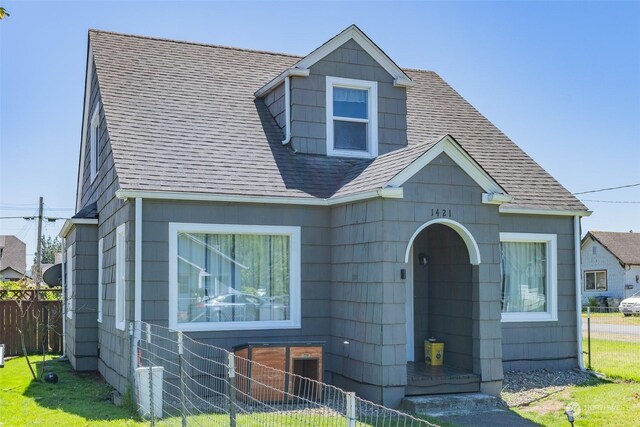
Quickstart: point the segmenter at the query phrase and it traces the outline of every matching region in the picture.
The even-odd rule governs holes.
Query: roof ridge
[[[88,33],[100,33],[126,37],[165,42],[194,45],[206,47],[211,47],[239,51],[250,52],[271,55],[285,56],[298,59],[302,59],[306,55],[299,55],[290,53],[257,49],[245,48],[234,46],[223,45],[211,43],[207,43],[185,40],[153,36],[148,36],[136,34],[97,29],[89,29]],[[401,70],[406,71],[435,74],[439,74],[433,70],[422,69],[409,67],[399,67]]]
[[[125,33],[106,30],[94,29],[89,29],[88,33],[99,33],[134,38],[149,40],[182,44],[196,45],[198,46],[218,48],[239,51],[258,53],[270,55],[286,56],[293,58],[302,58],[305,56],[288,53],[271,51],[256,49],[246,48],[208,43],[185,40],[167,38],[152,36],[148,36],[129,33]]]

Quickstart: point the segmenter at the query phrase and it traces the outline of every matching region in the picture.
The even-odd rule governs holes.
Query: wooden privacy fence
[[[5,356],[14,356],[22,354],[22,350],[19,329],[22,322],[22,328],[24,335],[27,353],[42,353],[43,344],[46,352],[57,354],[62,353],[62,301],[58,300],[52,301],[31,301],[8,300],[0,302],[0,343],[5,345]],[[19,304],[23,306],[24,314],[22,317]]]

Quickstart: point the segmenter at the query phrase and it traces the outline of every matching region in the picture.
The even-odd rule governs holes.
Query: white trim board
[[[364,50],[381,66],[394,78],[394,85],[400,87],[409,87],[415,84],[378,46],[355,25],[351,25],[336,36],[335,36],[295,64],[295,68],[302,69],[307,69],[350,40],[353,40]]]
[[[301,329],[301,228],[297,226],[283,226],[261,225],[187,223],[181,223],[169,222],[169,327],[174,330],[189,331],[220,331],[294,329]],[[289,237],[289,296],[290,318],[286,320],[216,322],[190,322],[178,323],[177,315],[178,297],[178,232],[236,234],[285,235]]]
[[[325,83],[326,106],[325,110],[326,114],[326,148],[327,156],[362,158],[376,158],[378,155],[378,100],[377,81],[372,81],[326,76]],[[367,109],[367,120],[362,119],[342,118],[334,116],[333,105],[333,93],[335,87],[342,88],[348,88],[361,90],[368,92]],[[367,123],[367,133],[366,140],[367,150],[363,151],[335,148],[334,133],[334,120],[343,120],[351,122],[358,122]]]
[[[399,199],[403,197],[403,188],[388,188],[359,193],[327,199],[311,198],[246,196],[238,195],[211,194],[184,192],[146,191],[126,190],[116,190],[116,197],[120,199],[141,198],[149,199],[172,200],[206,201],[211,202],[229,202],[263,204],[300,205],[323,206],[334,206],[378,197]]]
[[[75,225],[98,225],[98,219],[84,218],[72,218],[66,220],[61,230],[58,235],[59,237],[64,238],[66,237],[71,229]]]
[[[256,98],[260,98],[266,95],[273,89],[277,87],[284,81],[289,77],[308,77],[311,70],[307,69],[289,68],[270,81],[262,87],[255,92],[254,95]]]
[[[443,224],[454,230],[463,240],[467,248],[471,265],[477,265],[481,264],[481,256],[478,244],[469,230],[457,221],[444,218],[438,218],[433,220],[432,220],[425,223],[417,229],[409,240],[405,253],[405,263],[409,263],[411,260],[410,256],[415,238],[420,234],[420,232],[429,226],[435,224]]]
[[[511,198],[503,188],[474,160],[466,153],[451,135],[445,135],[435,144],[410,164],[388,181],[384,188],[397,188],[401,186],[408,180],[430,163],[438,156],[443,153],[446,154],[485,191],[491,194],[499,194],[505,196],[503,199]]]
[[[557,256],[557,234],[530,233],[512,232],[499,232],[500,242],[522,242],[545,243],[547,250],[546,256],[547,266],[547,281],[546,286],[547,308],[547,312],[502,312],[501,319],[502,323],[523,322],[554,322],[558,320],[558,299],[557,276],[558,261]]]

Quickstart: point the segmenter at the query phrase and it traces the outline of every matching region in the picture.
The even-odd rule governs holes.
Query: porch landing
[[[466,393],[479,392],[480,388],[480,376],[462,369],[449,366],[433,366],[418,362],[409,362],[407,365],[407,385],[405,389],[405,395],[410,396],[453,393]]]

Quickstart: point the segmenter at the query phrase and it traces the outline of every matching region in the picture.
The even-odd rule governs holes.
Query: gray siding
[[[472,342],[473,320],[471,314],[473,310],[472,293],[473,289],[472,270],[467,249],[462,239],[455,231],[444,225],[434,224],[423,231],[415,240],[413,261],[414,267],[414,317],[415,361],[424,361],[424,341],[432,337],[445,343],[445,364],[473,371],[472,355],[473,351]],[[421,252],[427,256],[427,266],[419,265],[418,256]]]
[[[72,318],[64,317],[66,324],[66,352],[74,369],[80,371],[87,371],[96,370],[98,366],[97,290],[97,227],[93,225],[77,225],[66,238],[65,255],[67,248],[72,247],[72,278],[68,296],[72,297]]]
[[[501,215],[500,232],[548,233],[557,235],[558,264],[557,269],[558,301],[558,322],[536,322],[502,323],[503,359],[505,370],[526,370],[542,368],[573,368],[578,366],[577,353],[576,310],[574,249],[573,216],[558,217],[535,215]]]
[[[143,299],[142,320],[168,327],[168,287],[169,269],[168,258],[169,222],[224,224],[285,225],[301,227],[301,265],[302,324],[300,329],[279,329],[243,331],[195,332],[187,334],[194,339],[228,349],[234,346],[251,341],[315,340],[328,341],[330,318],[330,265],[329,228],[330,224],[329,213],[326,208],[290,207],[262,205],[213,203],[199,203],[144,200],[143,205],[143,234],[142,293]]]
[[[103,320],[98,327],[99,358],[97,367],[102,376],[119,391],[124,393],[129,385],[130,359],[130,346],[127,334],[115,328],[115,230],[120,224],[127,223],[126,240],[126,322],[133,321],[134,239],[134,213],[133,201],[127,202],[117,199],[114,194],[120,187],[116,172],[99,89],[94,67],[90,98],[90,108],[88,114],[92,114],[97,104],[100,116],[99,135],[100,162],[96,178],[92,184],[90,180],[90,158],[89,129],[87,129],[87,143],[85,147],[84,178],[81,195],[81,207],[96,201],[99,215],[98,232],[97,240],[103,237]]]
[[[285,87],[284,83],[282,83],[267,94],[264,99],[265,104],[269,110],[279,128],[284,131],[287,125],[286,121],[285,106],[286,108],[285,99]]]
[[[407,145],[407,121],[406,89],[393,86],[393,77],[354,41],[350,40],[310,67],[310,75],[306,77],[292,77],[291,82],[292,143],[295,150],[304,153],[326,154],[326,76],[330,76],[374,81],[378,81],[378,150],[380,155]]]
[[[437,208],[442,218],[442,209],[448,209],[447,217],[465,226],[477,242],[481,257],[481,265],[471,267],[471,276],[473,283],[471,294],[473,309],[470,315],[473,321],[472,348],[473,372],[481,375],[481,389],[495,394],[499,391],[503,379],[500,316],[500,274],[498,257],[499,243],[499,224],[501,219],[496,206],[482,204],[482,189],[445,154],[441,154],[426,167],[404,184],[404,199],[387,199],[383,201],[384,228],[383,232],[384,250],[384,271],[385,285],[396,292],[393,297],[394,304],[386,304],[384,319],[399,319],[396,334],[402,337],[400,343],[384,343],[384,347],[398,344],[404,351],[405,331],[404,327],[405,291],[406,282],[400,278],[400,270],[407,267],[404,261],[407,245],[414,233],[425,223],[438,218],[435,214]],[[402,352],[405,357],[395,361],[399,369],[406,361],[406,353]]]

